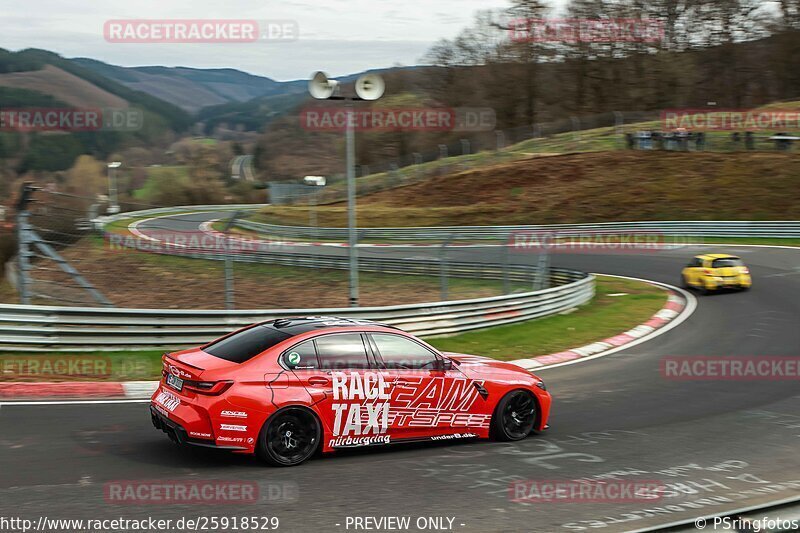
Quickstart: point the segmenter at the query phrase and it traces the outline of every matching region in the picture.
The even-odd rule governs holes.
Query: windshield
[[[718,259],[714,260],[712,264],[712,268],[735,267],[745,266],[744,265],[741,259],[737,258],[726,258],[722,259]]]

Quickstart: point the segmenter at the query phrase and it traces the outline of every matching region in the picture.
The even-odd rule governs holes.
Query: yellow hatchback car
[[[682,271],[682,284],[684,288],[697,288],[704,294],[709,292],[727,288],[735,288],[747,291],[752,285],[752,281],[749,269],[739,257],[726,254],[707,254],[695,256]]]

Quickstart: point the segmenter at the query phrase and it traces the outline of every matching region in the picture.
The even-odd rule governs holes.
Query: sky
[[[279,80],[302,79],[319,69],[337,76],[375,68],[418,64],[432,44],[442,38],[451,38],[471,23],[476,10],[507,7],[508,0],[280,0],[135,0],[100,0],[91,2],[76,0],[3,0],[0,15],[4,22],[0,47],[15,50],[32,47],[50,50],[67,57],[87,57],[122,66],[160,65],[205,68],[233,68]],[[261,41],[251,43],[109,43],[104,36],[104,23],[120,19],[244,19],[262,21],[293,21],[299,30],[298,38],[289,42]]]

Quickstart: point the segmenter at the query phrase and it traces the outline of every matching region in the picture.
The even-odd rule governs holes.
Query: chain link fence
[[[221,206],[213,211],[193,207],[155,209],[130,213],[106,218],[104,223],[96,223],[108,206],[103,201],[27,186],[23,189],[14,218],[18,240],[16,257],[7,265],[6,278],[19,296],[4,303],[101,307],[197,309],[228,309],[342,307],[348,304],[348,260],[346,247],[295,245],[278,239],[253,237],[237,232],[235,225],[247,211],[247,206]],[[536,257],[514,257],[505,252],[477,261],[463,255],[457,237],[446,242],[409,252],[369,245],[359,249],[360,305],[392,305],[488,297],[519,293],[561,285],[567,280],[556,271],[551,271]]]

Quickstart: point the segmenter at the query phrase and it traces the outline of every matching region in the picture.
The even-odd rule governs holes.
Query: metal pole
[[[615,134],[621,146],[624,147],[625,143],[623,127],[624,127],[624,114],[618,111],[614,111],[615,121]]]
[[[225,270],[224,274],[225,288],[225,304],[227,310],[235,310],[235,296],[232,249],[230,239],[230,231],[240,214],[237,210],[227,222],[224,228],[225,238]]]
[[[111,205],[116,206],[117,204],[117,193],[116,172],[114,168],[109,168],[109,197]]]
[[[355,155],[355,145],[353,105],[349,100],[346,104],[347,116],[346,139],[346,148],[348,215],[349,273],[349,307],[358,307],[359,303],[357,242],[356,211]]]
[[[440,301],[448,301],[448,275],[447,248],[451,241],[454,239],[455,235],[451,233],[443,243],[439,250],[440,278]]]
[[[315,238],[317,233],[316,229],[317,225],[316,206],[316,188],[308,196],[309,222],[310,227],[313,228],[313,234]]]
[[[24,305],[30,305],[30,279],[28,272],[30,269],[30,260],[31,254],[30,250],[32,238],[29,226],[29,216],[28,205],[32,201],[31,196],[38,188],[29,182],[23,184],[20,192],[20,196],[17,207],[18,271],[18,290],[20,297],[20,302]]]
[[[510,259],[509,254],[509,250],[511,237],[509,236],[505,241],[503,245],[503,294],[506,295],[510,293],[509,264]]]
[[[21,206],[17,216],[18,262],[18,280],[17,284],[21,304],[26,305],[30,305],[29,282],[28,272],[30,265],[29,261],[30,253],[30,246],[27,229],[28,225],[29,213],[26,206]]]
[[[233,262],[230,246],[230,237],[226,234],[225,278],[225,305],[227,310],[231,310],[235,309],[234,287]]]
[[[537,283],[536,289],[540,290],[549,288],[549,255],[546,247],[542,249],[539,255],[537,274]]]

